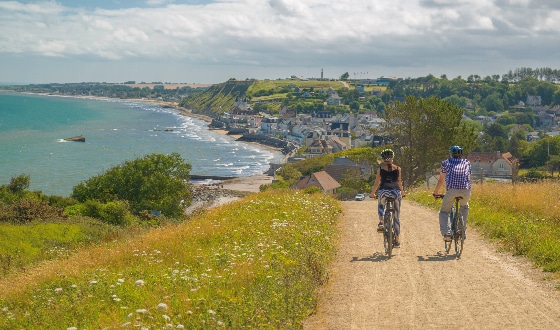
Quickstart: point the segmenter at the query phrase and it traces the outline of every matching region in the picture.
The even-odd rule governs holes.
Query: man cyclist
[[[469,208],[469,202],[471,195],[471,182],[470,178],[471,172],[471,164],[467,159],[462,158],[463,152],[463,148],[459,146],[455,145],[449,148],[450,158],[442,161],[440,169],[440,176],[433,193],[434,196],[438,195],[439,191],[445,179],[446,185],[446,191],[439,213],[440,231],[443,236],[445,241],[451,241],[451,227],[449,218],[449,214],[457,196],[461,196],[460,204],[461,213],[465,223],[465,232],[466,230]]]
[[[395,238],[394,247],[400,247],[400,206],[402,197],[404,197],[401,175],[401,168],[393,163],[394,157],[394,152],[390,149],[386,149],[381,152],[383,163],[377,171],[376,179],[371,192],[370,197],[378,199],[378,210],[379,222],[377,231],[382,232],[383,228],[384,207],[386,197],[391,196],[395,198],[394,206],[395,216],[394,222]]]

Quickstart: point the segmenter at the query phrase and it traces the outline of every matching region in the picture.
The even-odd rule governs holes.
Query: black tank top
[[[391,170],[387,170],[382,167],[380,169],[380,189],[400,189],[398,184],[399,170],[400,169],[398,166],[393,170],[391,165]]]

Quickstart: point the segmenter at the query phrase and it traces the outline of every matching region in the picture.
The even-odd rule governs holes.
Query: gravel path
[[[377,201],[368,199],[364,201],[343,201],[344,214],[340,224],[342,232],[338,253],[330,271],[329,283],[321,290],[317,313],[305,320],[303,329],[444,329],[560,329],[560,292],[554,289],[554,282],[544,280],[547,274],[533,267],[523,259],[496,252],[496,247],[484,240],[471,228],[460,260],[445,255],[438,225],[437,212],[404,200],[401,208],[402,228],[402,247],[394,250],[394,256],[389,260],[383,253],[382,235],[375,231],[376,220],[374,214]]]

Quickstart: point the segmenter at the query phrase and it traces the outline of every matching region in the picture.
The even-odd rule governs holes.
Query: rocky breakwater
[[[221,188],[221,184],[205,185],[191,184],[191,195],[192,199],[191,204],[185,211],[187,215],[234,201],[243,197],[249,193],[247,192],[225,189]]]

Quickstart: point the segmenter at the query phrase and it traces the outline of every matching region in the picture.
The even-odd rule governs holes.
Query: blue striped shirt
[[[452,189],[471,189],[471,182],[470,178],[471,170],[471,166],[470,162],[466,159],[460,158],[450,158],[442,161],[440,171],[445,174],[446,186],[447,190]]]

